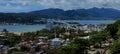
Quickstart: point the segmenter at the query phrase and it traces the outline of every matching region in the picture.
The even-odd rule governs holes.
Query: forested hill
[[[120,19],[120,10],[113,9],[109,8],[97,8],[83,9],[69,10],[65,10],[59,9],[49,8],[51,9],[47,9],[41,10],[33,11],[25,13],[0,13],[0,22],[33,22],[33,20],[38,20],[42,18],[46,18],[46,19],[50,18],[55,19],[60,19],[73,20],[77,19],[82,20],[97,20],[112,19]]]

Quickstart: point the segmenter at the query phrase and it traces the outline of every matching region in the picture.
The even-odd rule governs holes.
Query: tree
[[[88,39],[76,39],[71,43],[74,44],[78,45],[78,48],[80,49],[77,50],[78,54],[83,54],[87,53],[87,51],[88,47],[89,49],[90,43]]]
[[[111,33],[109,34],[113,37],[117,35],[116,34],[118,30],[118,28],[116,24],[111,24],[107,26],[106,30],[109,32]]]
[[[66,29],[65,31],[65,28],[64,28],[57,26],[53,29],[53,31],[56,35],[57,36],[59,37],[60,34],[65,33]]]
[[[28,32],[23,34],[25,35],[21,37],[23,40],[34,40],[35,35],[36,36],[34,32]]]
[[[53,29],[55,31],[53,32],[60,33],[64,33],[66,31],[65,28],[63,28],[58,26]]]
[[[117,35],[120,37],[120,25],[118,29]]]
[[[86,39],[75,39],[70,45],[66,46],[61,46],[58,51],[59,53],[60,54],[87,54],[87,49],[88,49],[90,45],[89,46],[89,41]]]
[[[36,32],[39,33],[51,33],[51,31],[46,29],[42,29],[42,30]]]
[[[110,48],[110,53],[113,54],[120,54],[120,40],[119,40],[115,42],[114,42],[112,46]]]
[[[8,50],[8,54],[13,54],[14,52],[18,52],[20,51],[16,48],[15,48]]]
[[[120,20],[118,20],[113,24],[109,24],[105,30],[105,31],[109,32],[111,36],[115,39],[119,37],[116,35],[119,35],[120,31],[119,33],[120,28],[119,30],[120,24]]]
[[[21,37],[19,36],[9,36],[7,40],[10,42],[10,46],[14,46],[15,45],[21,41]]]
[[[98,47],[102,47],[101,46],[101,42],[107,40],[109,37],[109,35],[105,33],[99,33],[92,35],[90,39],[90,43],[93,45],[100,44],[100,46],[96,46]]]
[[[26,46],[21,46],[20,49],[20,51],[25,52],[25,51],[29,51],[30,49],[30,47]]]
[[[79,50],[78,45],[74,44],[72,44],[68,46],[61,46],[58,51],[58,54],[78,54],[79,53],[78,50]]]

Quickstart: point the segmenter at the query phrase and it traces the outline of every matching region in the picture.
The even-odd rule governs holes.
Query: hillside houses
[[[85,31],[83,32],[87,33],[93,31],[97,31],[98,32],[105,29],[106,27],[106,25],[102,24],[92,24],[86,25],[88,24],[84,25],[81,25],[77,22],[65,22],[54,20],[48,20],[47,25],[46,23],[46,28],[49,30],[51,30],[56,27],[58,27],[56,26],[64,28],[68,30],[70,29],[79,30]]]

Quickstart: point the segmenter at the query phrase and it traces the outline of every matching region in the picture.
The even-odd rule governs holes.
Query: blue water
[[[69,22],[79,22],[81,24],[111,24],[115,22],[117,20],[64,20],[62,21]]]
[[[30,32],[40,30],[46,27],[44,26],[46,25],[40,24],[42,25],[3,25],[5,26],[1,25],[0,26],[0,31],[1,31],[5,28],[6,29],[10,32]]]
[[[44,24],[39,24],[41,25],[3,25],[5,26],[1,25],[0,26],[0,30],[1,32],[4,28],[11,32],[30,32],[40,30],[46,27],[45,26]],[[70,22],[79,22],[81,24],[111,24],[115,22],[117,20],[63,20],[61,21]]]

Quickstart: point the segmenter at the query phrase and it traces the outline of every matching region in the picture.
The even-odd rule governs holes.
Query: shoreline
[[[16,24],[16,25],[0,25],[0,31],[2,31],[2,29],[7,29],[9,31],[13,33],[26,33],[26,32],[34,32],[46,28],[46,24],[32,24],[32,25],[29,24],[29,25],[26,25],[26,24]],[[82,25],[82,24],[85,24],[85,25],[91,25],[94,24],[95,25],[96,24],[96,25],[99,25],[99,24],[104,23],[104,24],[107,24],[110,23],[111,24],[111,23],[114,23],[114,20],[107,20],[107,21],[106,20],[100,20],[100,22],[96,21],[97,20],[89,21],[89,20],[84,20],[84,22],[82,20],[81,21],[80,20],[74,20],[71,22],[76,21],[76,22],[79,22]],[[67,20],[68,22],[69,20]],[[88,24],[86,24],[87,22]],[[82,21],[82,22],[81,21]],[[101,22],[102,21],[102,22]]]

